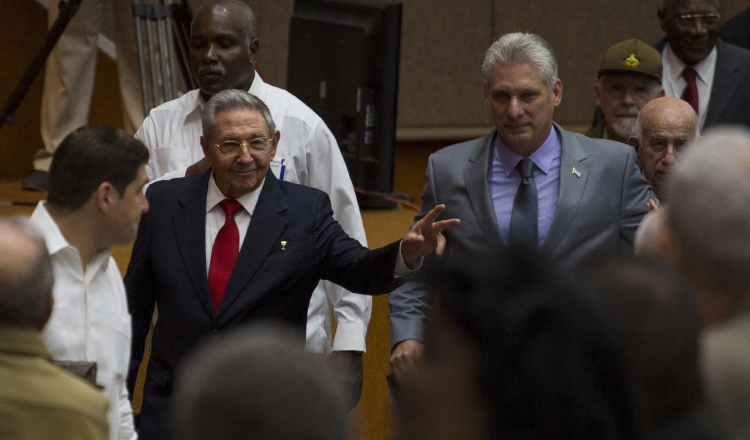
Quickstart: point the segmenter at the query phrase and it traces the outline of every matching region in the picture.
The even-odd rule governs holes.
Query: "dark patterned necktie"
[[[689,103],[693,108],[697,116],[699,109],[699,98],[697,85],[696,81],[697,73],[693,68],[688,67],[683,70],[682,75],[685,79],[687,83],[687,85],[682,94],[681,99]]]
[[[511,249],[536,249],[538,246],[538,198],[536,184],[533,176],[534,164],[532,160],[528,158],[523,158],[516,167],[521,174],[522,178],[515,197],[511,217],[509,243]]]

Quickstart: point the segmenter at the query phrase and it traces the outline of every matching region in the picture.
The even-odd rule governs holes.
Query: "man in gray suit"
[[[507,249],[533,248],[567,268],[596,252],[613,253],[621,250],[630,251],[636,230],[647,210],[646,205],[650,195],[650,185],[641,175],[635,163],[636,153],[632,147],[613,141],[594,139],[568,132],[552,122],[554,108],[561,103],[563,82],[557,77],[557,62],[547,42],[533,34],[512,33],[502,36],[487,51],[483,65],[485,101],[497,129],[485,137],[448,147],[432,155],[427,168],[422,210],[415,219],[422,218],[432,207],[444,203],[447,207],[444,218],[459,217],[462,225],[445,232],[449,258],[470,260],[482,254]],[[389,299],[392,347],[391,367],[396,379],[403,383],[421,355],[423,319],[430,303],[424,284],[414,281],[406,284],[392,293]]]

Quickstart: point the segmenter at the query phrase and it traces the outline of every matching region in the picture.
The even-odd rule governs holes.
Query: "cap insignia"
[[[635,53],[631,53],[628,57],[624,59],[624,64],[627,66],[632,67],[636,67],[640,62],[636,57]]]

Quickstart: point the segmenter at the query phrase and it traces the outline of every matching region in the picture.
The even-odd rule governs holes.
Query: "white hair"
[[[539,70],[539,76],[551,92],[558,77],[557,62],[553,50],[545,40],[537,35],[529,33],[510,33],[502,36],[490,46],[486,52],[482,67],[485,84],[489,79],[493,68],[501,63],[520,64],[530,63],[536,65]]]

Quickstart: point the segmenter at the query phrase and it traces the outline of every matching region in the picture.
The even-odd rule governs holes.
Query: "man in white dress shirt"
[[[55,281],[53,294],[54,306],[51,318],[41,335],[55,360],[95,362],[97,366],[96,382],[110,400],[108,418],[111,439],[128,440],[136,439],[131,408],[126,385],[131,343],[131,319],[121,275],[109,250],[110,246],[131,244],[135,238],[140,217],[149,207],[142,189],[148,180],[145,168],[149,153],[144,145],[122,130],[108,127],[81,127],[65,138],[55,152],[49,174],[50,189],[47,201],[40,201],[30,220],[42,231],[52,260]]]
[[[750,67],[750,51],[725,42],[717,37],[721,18],[719,0],[664,0],[662,8],[657,12],[661,28],[667,37],[654,46],[661,53],[663,65],[662,83],[666,96],[682,98],[692,105],[697,115],[700,130],[719,124],[734,124],[750,126],[750,113],[746,110],[750,102]]]
[[[242,1],[220,0],[206,3],[196,11],[191,28],[190,53],[191,66],[201,90],[193,90],[180,98],[166,103],[152,110],[135,136],[149,148],[151,156],[146,168],[150,178],[155,180],[178,177],[205,172],[208,167],[200,142],[202,131],[200,115],[205,104],[214,94],[227,89],[239,89],[250,92],[266,103],[281,135],[275,158],[269,166],[278,179],[321,189],[329,195],[336,218],[347,234],[366,246],[366,237],[352,184],[335,138],[320,117],[294,96],[283,90],[267,84],[254,72],[259,44],[256,34],[256,20],[251,10]],[[347,375],[356,390],[361,390],[362,360],[361,354],[365,349],[365,335],[371,312],[371,298],[351,293],[325,280],[313,293],[308,312],[306,348],[313,352],[333,352],[329,358]],[[331,306],[338,326],[335,339],[331,345]]]

